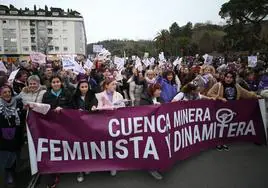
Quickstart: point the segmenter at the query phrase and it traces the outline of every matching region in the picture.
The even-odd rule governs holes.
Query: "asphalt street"
[[[65,174],[61,176],[60,183],[57,188],[107,188],[115,187],[118,188],[146,188],[151,187],[158,188],[162,187],[169,188],[244,188],[268,188],[268,146],[259,146],[252,144],[236,144],[230,146],[230,151],[223,151],[211,150],[203,152],[187,160],[178,162],[170,171],[163,173],[164,179],[159,181],[154,179],[145,171],[126,171],[118,172],[117,176],[113,177],[107,172],[97,172],[87,175],[83,183],[76,183],[76,174]],[[45,188],[45,180],[41,178],[38,188]]]

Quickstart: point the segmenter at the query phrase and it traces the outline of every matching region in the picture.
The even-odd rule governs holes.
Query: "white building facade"
[[[51,8],[51,11],[41,9],[32,11],[28,9],[24,10],[25,11],[15,9],[13,6],[7,10],[7,7],[0,6],[0,55],[9,54],[16,55],[28,55],[32,52],[36,51],[48,54],[86,54],[86,36],[83,17],[76,11],[71,11],[65,12],[61,9],[57,8]]]

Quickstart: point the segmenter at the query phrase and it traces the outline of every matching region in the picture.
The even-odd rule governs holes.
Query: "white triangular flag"
[[[156,58],[152,57],[150,59],[150,65],[154,65],[155,59]]]
[[[125,62],[124,58],[120,58],[115,56],[114,60],[114,64],[117,66],[117,70],[122,70],[124,67]]]
[[[31,61],[35,63],[38,63],[39,65],[47,63],[46,62],[46,55],[40,52],[32,52],[30,55]]]
[[[166,61],[165,57],[164,56],[164,52],[161,52],[159,55],[159,61]]]
[[[179,65],[179,57],[177,57],[175,61],[173,63],[174,67],[175,66]]]
[[[111,55],[111,53],[109,51],[104,48],[103,48],[100,53],[99,53],[97,57],[98,57],[99,60],[105,60],[109,58],[107,57]]]
[[[151,64],[150,60],[147,58],[143,59],[142,61],[146,67],[150,66]]]
[[[135,63],[135,68],[143,67],[142,66],[142,65],[141,61],[139,57],[137,57]]]
[[[208,65],[212,64],[213,58],[214,57],[207,54],[206,54],[204,55],[203,56],[204,60],[204,64],[208,64]]]
[[[249,67],[253,68],[257,66],[257,56],[248,56],[248,67]]]
[[[16,76],[20,69],[18,69],[12,72],[11,73],[8,79],[8,82],[11,83],[13,82]]]
[[[85,74],[86,72],[82,66],[83,65],[78,64],[75,60],[74,62],[75,66],[73,70],[73,72],[77,75],[80,73]]]
[[[63,70],[70,70],[75,68],[75,56],[69,55],[63,55],[65,56],[61,56],[62,60],[62,64]]]
[[[84,65],[84,68],[87,69],[91,69],[93,65],[93,62],[88,59],[87,60]]]

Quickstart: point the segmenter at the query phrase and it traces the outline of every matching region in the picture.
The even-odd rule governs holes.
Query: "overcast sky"
[[[173,22],[177,22],[180,26],[185,25],[189,20],[193,23],[211,21],[217,24],[224,21],[219,17],[218,13],[222,4],[229,1],[227,0],[159,0],[0,0],[1,4],[7,5],[12,4],[18,8],[28,7],[32,10],[35,3],[38,7],[42,8],[46,5],[49,7],[58,7],[67,10],[67,8],[74,9],[81,13],[84,18],[88,44],[89,43],[95,42],[107,39],[132,39],[136,40],[141,39],[153,39],[161,29],[168,29]]]

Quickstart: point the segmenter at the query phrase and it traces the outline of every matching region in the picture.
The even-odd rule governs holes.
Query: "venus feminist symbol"
[[[231,122],[236,114],[236,113],[231,110],[231,109],[226,108],[222,108],[218,110],[217,110],[216,114],[216,118],[218,122],[219,122],[223,125],[228,123]]]

